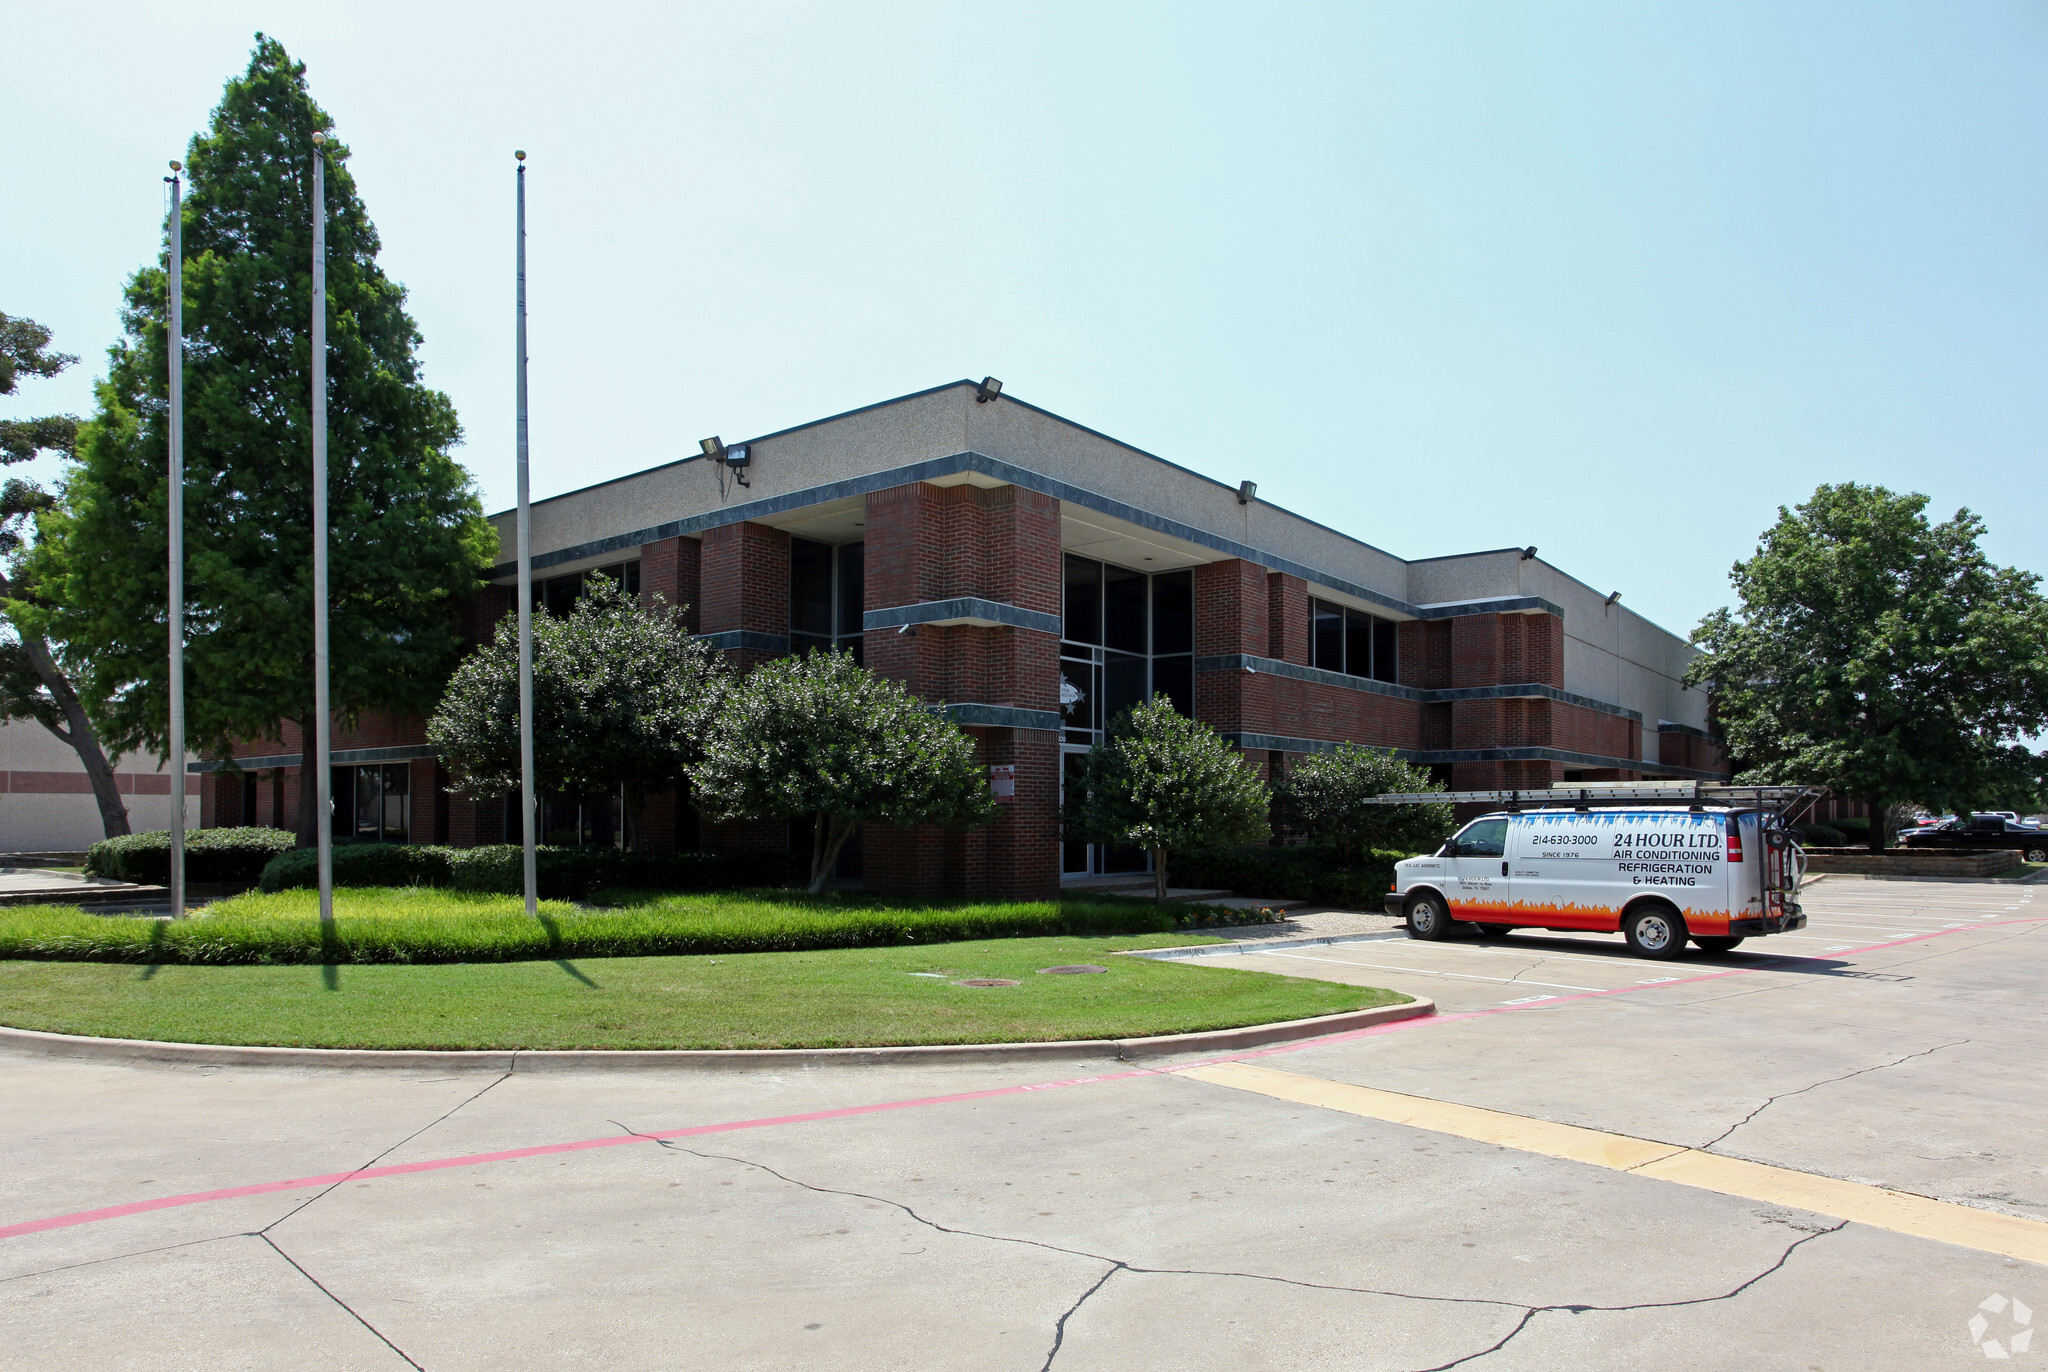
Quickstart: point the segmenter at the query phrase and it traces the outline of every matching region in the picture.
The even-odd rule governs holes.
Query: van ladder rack
[[[1752,808],[1783,813],[1802,809],[1829,794],[1826,787],[1789,785],[1744,785],[1699,782],[1626,783],[1567,785],[1534,789],[1388,793],[1365,801],[1382,805],[1436,803],[1496,805],[1513,810],[1566,807],[1577,809],[1651,803],[1698,805],[1713,804]]]

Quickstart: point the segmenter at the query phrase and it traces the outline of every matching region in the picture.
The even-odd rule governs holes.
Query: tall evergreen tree
[[[313,723],[310,367],[312,135],[333,125],[309,95],[303,70],[276,40],[260,35],[245,74],[229,82],[208,130],[190,143],[184,219],[188,731],[197,747],[224,753],[235,739],[281,740],[281,721],[297,721],[308,744]],[[378,238],[347,169],[348,149],[330,136],[326,144],[331,700],[343,725],[367,710],[430,710],[461,649],[453,602],[475,590],[496,546],[467,475],[449,454],[461,435],[450,399],[421,383],[415,350],[422,339],[405,308],[405,291],[377,266]],[[114,346],[94,417],[82,428],[61,505],[43,515],[31,565],[50,602],[44,624],[114,746],[161,748],[166,728],[166,270],[154,264],[137,272],[126,287],[125,338]],[[298,806],[300,843],[314,840],[310,747]]]

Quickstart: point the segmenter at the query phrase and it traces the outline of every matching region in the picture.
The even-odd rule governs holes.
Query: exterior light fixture
[[[1003,382],[991,376],[982,378],[975,398],[977,403],[987,403],[997,398],[1001,394]]]
[[[1257,482],[1246,480],[1240,483],[1237,493],[1238,504],[1247,505],[1256,500],[1257,488]]]
[[[723,460],[726,451],[725,446],[719,436],[713,436],[700,440],[700,449],[703,456],[716,460]]]
[[[1607,606],[1612,606],[1617,603],[1620,598],[1622,593],[1618,590],[1611,593],[1606,599],[1604,603]]]
[[[1523,561],[1536,559],[1538,548],[1534,545],[1529,545],[1522,550],[1520,556]]]

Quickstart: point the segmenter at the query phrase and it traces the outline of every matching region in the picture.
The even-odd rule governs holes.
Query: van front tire
[[[1441,942],[1451,936],[1453,925],[1446,904],[1439,895],[1425,892],[1409,899],[1406,911],[1406,927],[1410,938]]]
[[[1676,908],[1660,902],[1641,905],[1627,917],[1624,930],[1628,946],[1637,955],[1656,960],[1670,960],[1679,956],[1683,951],[1689,936],[1683,917]]]

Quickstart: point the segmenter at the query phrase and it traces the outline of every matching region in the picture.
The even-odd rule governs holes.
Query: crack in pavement
[[[1846,1227],[1848,1221],[1839,1221],[1833,1226],[1810,1233],[1791,1243],[1771,1265],[1726,1292],[1711,1296],[1673,1301],[1645,1302],[1618,1306],[1568,1305],[1548,1305],[1524,1307],[1525,1314],[1508,1333],[1489,1347],[1442,1364],[1415,1370],[1415,1372],[1443,1372],[1478,1360],[1499,1351],[1528,1328],[1539,1314],[1561,1312],[1576,1315],[1590,1313],[1616,1313],[1693,1306],[1732,1300],[1784,1267],[1796,1250],[1814,1240],[1837,1232]]]
[[[268,1246],[318,1290],[354,1319],[407,1364],[418,1372],[424,1372],[423,1367],[413,1359],[366,1319],[316,1278],[272,1240],[267,1233],[257,1231],[245,1236],[258,1239]]]
[[[231,1238],[249,1236],[243,1231],[159,1246],[147,1249],[95,1258],[0,1278],[0,1283],[16,1281],[112,1262],[188,1247],[218,1242]]]
[[[1892,1061],[1858,1069],[1838,1076],[1817,1081],[1803,1087],[1771,1096],[1721,1133],[1698,1146],[1700,1151],[1708,1150],[1748,1123],[1779,1100],[1805,1093],[1822,1086],[1848,1080],[1855,1077],[1897,1066],[1914,1059],[1924,1057],[1944,1049],[1969,1044],[1971,1040],[1963,1039],[1907,1054]]]
[[[1790,1244],[1771,1265],[1725,1293],[1697,1298],[1616,1306],[1564,1305],[1529,1306],[1520,1302],[1487,1298],[1430,1294],[1314,1282],[1262,1273],[1211,1269],[1171,1269],[1147,1267],[1116,1257],[1031,1239],[953,1227],[923,1216],[905,1203],[877,1194],[818,1185],[788,1175],[771,1166],[741,1157],[706,1152],[641,1133],[615,1120],[609,1121],[625,1133],[645,1138],[665,1149],[707,1160],[723,1161],[759,1170],[788,1184],[819,1194],[867,1200],[896,1209],[916,1222],[942,1233],[1031,1247],[1110,1265],[1056,1320],[1051,1344],[1039,1372],[1049,1372],[1062,1349],[1068,1321],[1117,1274],[1212,1277],[1266,1282],[1309,1289],[1436,1303],[1489,1306],[1524,1312],[1515,1327],[1489,1348],[1421,1372],[1439,1372],[1496,1351],[1521,1332],[1536,1315],[1557,1309],[1574,1313],[1627,1311],[1703,1304],[1732,1299],[1782,1267],[1794,1250],[1809,1241],[1845,1227],[1847,1220],[1808,1234]]]
[[[512,1076],[512,1071],[508,1069],[505,1073],[447,1110],[440,1116],[386,1147],[362,1165],[323,1188],[255,1232],[263,1235],[370,1168],[399,1148],[445,1121]]]

